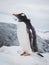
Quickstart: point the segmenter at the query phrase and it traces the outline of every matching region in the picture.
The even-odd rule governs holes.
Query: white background
[[[40,30],[49,30],[49,0],[0,0],[0,14],[2,12],[7,13],[11,15],[11,14],[16,13],[25,12],[23,13],[27,14],[28,18],[30,18],[32,23],[34,27]]]

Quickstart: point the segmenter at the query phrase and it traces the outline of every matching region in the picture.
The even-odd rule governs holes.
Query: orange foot
[[[23,56],[30,56],[30,54],[26,52],[24,52],[20,55]]]

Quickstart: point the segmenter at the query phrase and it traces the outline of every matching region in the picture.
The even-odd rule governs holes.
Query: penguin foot
[[[23,56],[30,56],[30,54],[26,52],[24,52],[20,55]]]

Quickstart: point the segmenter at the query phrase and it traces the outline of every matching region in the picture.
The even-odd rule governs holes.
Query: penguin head
[[[12,14],[15,16],[19,19],[19,22],[24,22],[28,20],[26,15],[23,13],[19,13],[21,14]]]

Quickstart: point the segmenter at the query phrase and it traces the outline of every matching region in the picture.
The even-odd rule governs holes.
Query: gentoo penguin
[[[36,41],[36,33],[34,27],[32,26],[30,21],[24,13],[19,13],[21,14],[12,14],[15,16],[19,19],[19,22],[17,26],[17,31],[18,37],[20,44],[20,45],[23,49],[23,53],[20,55],[25,55],[26,56],[31,54],[29,53],[33,51],[36,52],[38,51],[38,49]],[[32,40],[33,38],[33,42]],[[32,50],[31,51],[31,49],[32,49]]]

